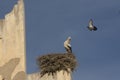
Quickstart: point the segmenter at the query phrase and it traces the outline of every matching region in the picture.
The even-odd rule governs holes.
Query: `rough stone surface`
[[[27,80],[72,80],[71,76],[71,72],[69,72],[69,73],[63,70],[59,71],[57,71],[55,75],[51,75],[45,74],[42,78],[40,74],[41,73],[36,73],[30,74],[27,76]]]
[[[26,69],[25,56],[26,58],[25,51],[25,28],[24,11],[24,5],[23,0],[18,0],[18,2],[13,8],[11,12],[5,15],[5,19],[1,19],[0,22],[0,80],[4,79],[5,80],[17,80],[21,77],[22,79],[20,80],[25,80],[22,78],[25,78]]]

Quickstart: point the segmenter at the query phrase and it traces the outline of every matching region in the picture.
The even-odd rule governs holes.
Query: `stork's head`
[[[71,40],[71,37],[69,35],[68,40]]]

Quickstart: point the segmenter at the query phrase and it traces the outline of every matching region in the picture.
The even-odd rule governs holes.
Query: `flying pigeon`
[[[70,44],[71,38],[72,37],[68,37],[66,41],[64,42],[64,46],[67,52],[68,53],[72,53],[72,49]]]
[[[95,31],[97,30],[97,27],[93,25],[93,21],[94,20],[90,19],[88,27],[88,28],[91,32],[92,30]]]

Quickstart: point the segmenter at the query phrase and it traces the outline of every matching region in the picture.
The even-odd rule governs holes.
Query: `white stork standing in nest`
[[[68,53],[72,53],[72,49],[70,44],[71,38],[72,37],[68,37],[66,41],[64,42],[64,46],[67,52]]]

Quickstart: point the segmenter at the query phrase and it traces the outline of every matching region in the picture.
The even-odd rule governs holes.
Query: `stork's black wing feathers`
[[[72,53],[72,48],[69,46],[68,45],[69,49],[69,53]]]

